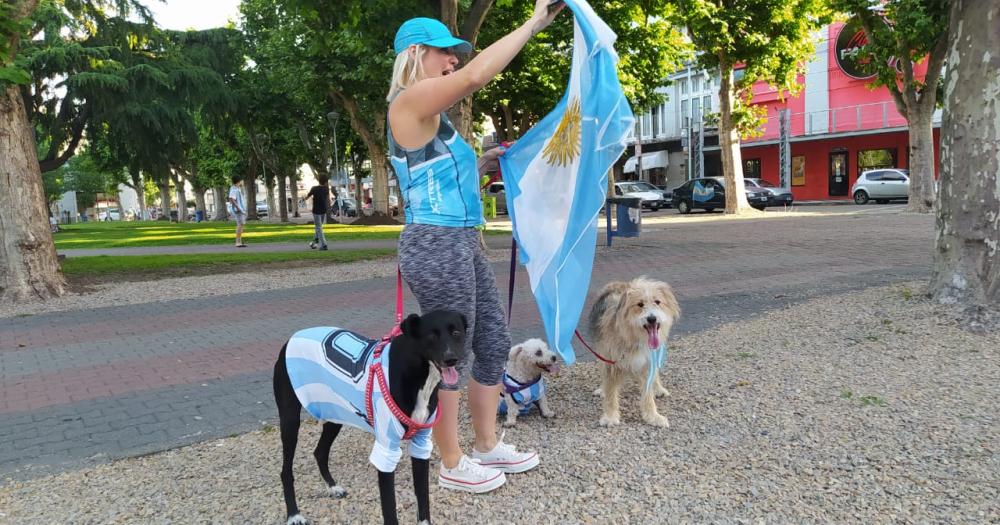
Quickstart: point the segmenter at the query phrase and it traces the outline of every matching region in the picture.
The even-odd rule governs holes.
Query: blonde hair
[[[416,51],[412,57],[408,48],[397,55],[393,68],[392,78],[387,100],[391,102],[399,93],[425,77],[422,60],[427,51],[426,46],[417,44]]]

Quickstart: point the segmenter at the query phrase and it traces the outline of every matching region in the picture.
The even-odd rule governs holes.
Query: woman
[[[441,455],[440,486],[453,489],[478,493],[491,491],[506,483],[505,473],[525,472],[540,463],[536,452],[520,452],[496,437],[496,417],[502,374],[511,343],[492,270],[485,256],[477,227],[484,224],[475,152],[456,131],[444,112],[456,103],[480,89],[504,69],[533,35],[546,28],[565,5],[549,11],[549,0],[536,0],[535,12],[527,22],[480,53],[464,67],[457,70],[457,52],[468,53],[473,49],[469,43],[454,37],[440,21],[424,18],[410,19],[399,28],[395,40],[396,58],[389,95],[388,130],[391,158],[406,204],[406,224],[398,244],[401,271],[424,312],[445,307],[462,312],[468,320],[469,358],[457,366],[461,379],[455,389],[438,391],[442,417],[432,433]],[[467,381],[475,440],[470,457],[462,453],[458,438],[459,390]],[[494,158],[501,153],[499,147],[489,155]]]

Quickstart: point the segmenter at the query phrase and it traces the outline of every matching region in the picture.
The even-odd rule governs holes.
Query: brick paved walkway
[[[279,347],[289,334],[302,327],[325,324],[343,325],[375,336],[385,332],[392,315],[393,279],[374,280],[187,300],[0,319],[0,478],[24,479],[113,458],[148,453],[252,429],[276,419],[268,376]],[[672,283],[685,311],[675,333],[683,335],[822,295],[929,276],[934,218],[900,214],[884,207],[880,212],[841,213],[834,215],[734,221],[693,216],[663,226],[651,225],[639,239],[616,240],[614,248],[599,247],[591,293],[607,281],[645,274]],[[517,283],[512,330],[515,340],[541,335],[541,327],[522,269]],[[507,263],[494,266],[505,291]],[[498,238],[490,244],[502,245],[510,240]],[[415,308],[415,301],[408,296],[407,307]]]

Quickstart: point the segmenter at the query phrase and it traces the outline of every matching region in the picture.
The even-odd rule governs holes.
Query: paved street
[[[0,319],[0,478],[24,479],[120,457],[148,453],[254,429],[277,420],[270,390],[270,371],[280,345],[295,329],[331,323],[377,336],[388,329],[392,316],[394,278],[263,292],[249,292],[204,299],[164,302]],[[664,221],[651,217],[640,239],[616,239],[613,248],[599,244],[591,294],[607,281],[645,275],[671,282],[685,312],[674,334],[682,335],[711,329],[720,323],[753,316],[824,294],[928,277],[931,259],[933,217],[901,214],[899,206],[831,206],[798,216],[734,221],[717,214],[669,215]],[[519,273],[511,326],[515,340],[542,334],[523,268]],[[502,290],[506,291],[507,263],[495,265]],[[501,246],[509,241],[499,237],[491,242]],[[408,310],[416,307],[414,299],[407,297]]]

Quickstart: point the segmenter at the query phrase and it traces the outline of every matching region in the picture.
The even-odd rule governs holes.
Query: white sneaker
[[[537,453],[533,451],[525,452],[518,452],[514,446],[503,443],[503,434],[493,450],[485,453],[477,451],[473,448],[472,455],[474,460],[478,460],[483,467],[488,467],[496,469],[506,473],[521,473],[534,468],[539,464],[539,457]]]
[[[483,493],[491,491],[503,485],[507,481],[504,472],[494,468],[488,468],[481,465],[478,460],[462,455],[456,468],[448,469],[442,463],[439,475],[439,487],[475,493]]]

